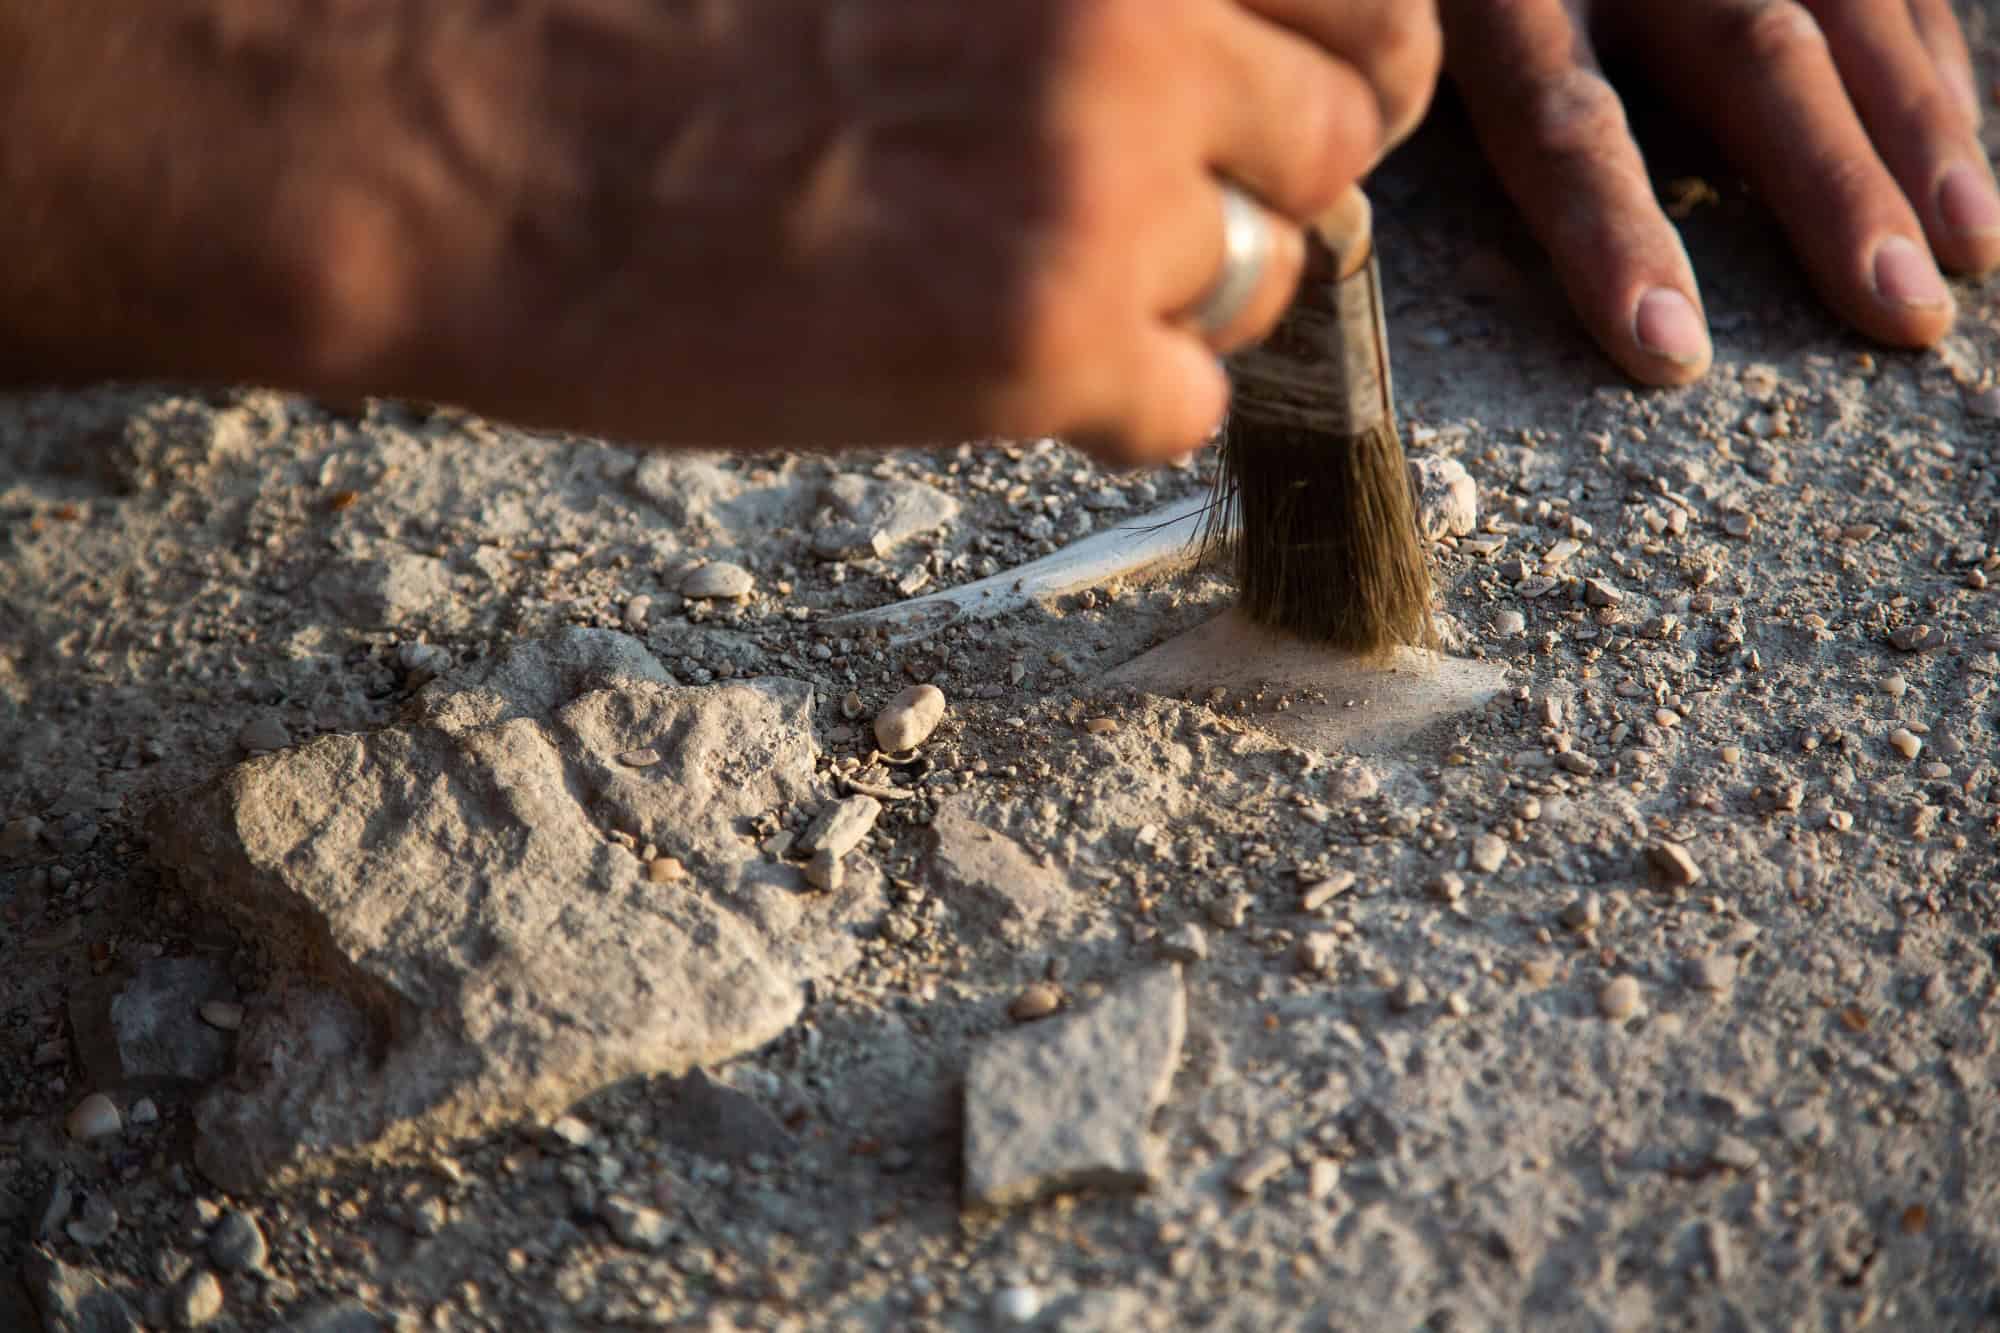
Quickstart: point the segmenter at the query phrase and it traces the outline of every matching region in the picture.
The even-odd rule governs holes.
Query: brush
[[[1239,608],[1251,621],[1306,641],[1371,658],[1383,658],[1402,646],[1435,647],[1430,573],[1395,415],[1371,205],[1358,188],[1307,231],[1307,265],[1293,304],[1268,339],[1229,358],[1233,398],[1224,429],[1214,495],[1202,540],[1203,554],[1231,557],[1239,587]]]

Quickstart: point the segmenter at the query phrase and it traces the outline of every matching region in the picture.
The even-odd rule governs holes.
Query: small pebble
[[[1196,923],[1186,922],[1162,938],[1160,949],[1161,955],[1176,962],[1193,963],[1203,961],[1208,957],[1209,951],[1205,933]]]
[[[576,1116],[564,1114],[549,1126],[549,1134],[563,1144],[573,1148],[581,1148],[589,1145],[594,1140],[594,1132],[589,1125]]]
[[[618,763],[627,767],[640,768],[653,766],[661,762],[661,755],[657,749],[649,748],[637,748],[616,755]]]
[[[1443,1003],[1445,1011],[1454,1018],[1463,1018],[1469,1015],[1471,1011],[1470,1003],[1462,993],[1457,991],[1451,991],[1445,997]]]
[[[1489,832],[1480,836],[1475,840],[1470,856],[1471,864],[1482,873],[1493,873],[1499,871],[1505,863],[1508,853],[1507,842],[1497,835]]]
[[[850,720],[858,718],[864,710],[864,705],[861,695],[856,691],[849,690],[842,698],[840,708],[843,718]]]
[[[647,866],[647,879],[653,883],[671,883],[687,878],[687,872],[684,865],[678,858],[670,856],[659,856],[650,861]]]
[[[203,1021],[212,1027],[225,1031],[239,1030],[245,1013],[242,1005],[227,1001],[211,1000],[200,1005],[199,1014]]]
[[[598,1214],[621,1245],[637,1250],[655,1252],[665,1249],[671,1240],[674,1229],[672,1221],[666,1214],[618,1195],[609,1195],[598,1206]]]
[[[227,1274],[260,1269],[268,1256],[267,1242],[255,1219],[250,1214],[232,1209],[223,1215],[210,1235],[208,1245],[209,1257],[218,1269]]]
[[[1538,797],[1530,795],[1522,798],[1515,807],[1516,816],[1524,822],[1534,822],[1540,819],[1542,812],[1542,803]]]
[[[878,745],[886,752],[897,753],[913,749],[928,738],[942,719],[947,703],[945,695],[934,685],[926,684],[912,687],[899,694],[876,715],[873,726]]]
[[[1991,387],[1971,395],[1965,400],[1965,410],[1973,417],[1986,420],[2000,419],[2000,387]]]
[[[1302,894],[1300,905],[1303,912],[1314,912],[1335,898],[1347,892],[1357,880],[1353,871],[1340,871],[1307,887]]]
[[[217,1318],[222,1311],[224,1296],[222,1285],[213,1272],[202,1270],[190,1276],[174,1289],[171,1304],[171,1314],[177,1328],[193,1329],[205,1326]]]
[[[1496,614],[1493,621],[1493,630],[1498,637],[1507,638],[1518,636],[1525,632],[1526,626],[1525,616],[1517,610],[1507,609]]]
[[[653,604],[652,596],[641,594],[628,599],[623,609],[621,618],[628,630],[635,632],[643,630],[647,625]]]
[[[680,589],[681,596],[691,599],[740,599],[749,595],[755,586],[754,576],[742,566],[728,562],[714,562],[700,566],[683,577]]]
[[[991,1307],[995,1319],[1004,1325],[1023,1326],[1035,1322],[1043,1309],[1043,1298],[1036,1288],[1023,1285],[1003,1287],[994,1293]]]
[[[1828,813],[1826,820],[1828,828],[1836,832],[1844,832],[1849,831],[1853,828],[1854,822],[1853,816],[1850,812],[1836,809]]]
[[[1326,1199],[1337,1189],[1341,1178],[1341,1165],[1335,1158],[1319,1157],[1312,1162],[1308,1174],[1307,1197],[1316,1202]]]
[[[1623,594],[1616,586],[1597,578],[1587,578],[1584,583],[1586,604],[1601,608],[1616,606],[1623,602]]]
[[[1295,947],[1295,959],[1300,970],[1319,975],[1329,974],[1339,953],[1339,938],[1330,931],[1317,931],[1301,937]]]
[[[1600,897],[1593,892],[1574,899],[1560,911],[1559,920],[1564,928],[1574,933],[1594,929],[1602,922],[1602,906]]]
[[[1604,1018],[1614,1021],[1622,1021],[1631,1017],[1638,1012],[1641,1001],[1641,991],[1636,979],[1628,975],[1621,975],[1605,983],[1600,989],[1597,996],[1598,1009]]]
[[[1273,1146],[1268,1146],[1254,1152],[1240,1163],[1231,1174],[1228,1183],[1233,1192],[1246,1197],[1260,1193],[1269,1182],[1288,1169],[1291,1163],[1290,1155],[1283,1149]]]
[[[1882,693],[1893,699],[1901,699],[1908,690],[1909,684],[1907,677],[1900,673],[1895,673],[1880,681],[1878,687]]]
[[[1565,751],[1557,757],[1557,764],[1570,774],[1578,776],[1593,776],[1599,771],[1599,763],[1590,756],[1577,751]]]
[[[1906,728],[1898,728],[1889,733],[1888,742],[1905,760],[1913,760],[1917,758],[1923,747],[1922,739]]]
[[[92,1093],[81,1100],[66,1118],[66,1128],[70,1137],[79,1141],[88,1141],[118,1134],[122,1128],[122,1120],[118,1109],[109,1097],[101,1093]]]
[[[1017,1021],[1025,1022],[1041,1018],[1055,1012],[1061,1006],[1062,994],[1061,988],[1050,982],[1036,982],[1023,989],[1009,1005],[1008,1014]]]
[[[128,1118],[130,1123],[136,1126],[157,1123],[160,1117],[157,1107],[151,1098],[141,1098],[130,1107]]]
[[[1246,921],[1254,899],[1247,893],[1236,893],[1212,900],[1206,905],[1205,912],[1212,924],[1221,929],[1230,930],[1240,928]]]
[[[1389,996],[1389,1005],[1394,1012],[1407,1013],[1428,1003],[1431,997],[1426,984],[1420,978],[1410,977],[1403,980]]]
[[[1901,626],[1889,634],[1889,642],[1896,650],[1908,653],[1919,652],[1942,645],[1943,634],[1930,625]]]
[[[1520,965],[1519,974],[1521,982],[1532,989],[1542,989],[1550,985],[1556,976],[1557,966],[1554,959],[1544,956],[1538,956],[1524,960]]]
[[[1466,888],[1464,878],[1454,872],[1444,872],[1431,879],[1427,886],[1428,895],[1436,900],[1447,903],[1457,903],[1463,898]]]
[[[1727,992],[1735,983],[1738,972],[1738,964],[1735,957],[1725,954],[1713,954],[1689,960],[1685,966],[1685,975],[1688,985],[1694,989],[1709,992]]]
[[[71,1219],[64,1228],[64,1232],[76,1243],[87,1248],[94,1248],[107,1242],[116,1231],[120,1215],[108,1199],[100,1194],[92,1194],[85,1201],[79,1216]]]
[[[1759,1161],[1759,1156],[1754,1146],[1738,1136],[1726,1134],[1718,1138],[1710,1152],[1710,1160],[1719,1167],[1742,1172],[1754,1169]]]
[[[264,713],[250,720],[241,727],[236,738],[239,749],[252,754],[282,749],[289,745],[291,740],[288,730],[282,720],[274,714]]]
[[[1702,879],[1702,871],[1685,847],[1673,842],[1657,842],[1647,849],[1647,859],[1657,876],[1672,886],[1691,887]]]
[[[1742,749],[1738,746],[1732,744],[1721,746],[1718,753],[1720,759],[1725,765],[1732,766],[1738,765],[1742,758]]]
[[[831,847],[823,847],[814,852],[809,860],[804,873],[807,880],[813,887],[828,892],[838,891],[844,883],[844,858]]]

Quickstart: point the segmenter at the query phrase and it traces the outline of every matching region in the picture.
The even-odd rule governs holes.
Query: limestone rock
[[[235,1073],[197,1106],[197,1163],[216,1183],[235,1190],[364,1157],[389,1157],[526,1118],[547,1119],[608,1082],[724,1060],[770,1041],[798,1014],[804,981],[838,972],[859,956],[854,926],[883,907],[880,876],[835,898],[802,893],[797,869],[768,862],[738,828],[759,812],[823,800],[809,686],[776,678],[681,689],[635,641],[610,631],[572,629],[547,640],[519,643],[473,670],[426,686],[409,721],[366,736],[336,735],[244,763],[204,787],[158,806],[151,827],[154,854],[191,895],[261,939],[298,980],[245,1015]],[[689,877],[659,884],[611,833],[678,858]],[[658,750],[661,763],[635,770],[616,758],[639,747]]]
[[[1417,500],[1419,529],[1427,540],[1435,541],[1447,535],[1466,536],[1475,531],[1478,519],[1477,488],[1470,474],[1456,460],[1433,454],[1420,454],[1409,461],[1411,481]]]
[[[826,804],[801,836],[799,848],[809,853],[827,852],[837,859],[846,856],[866,837],[880,815],[882,807],[878,799],[866,795],[856,795]]]
[[[77,987],[70,998],[69,1015],[78,1055],[93,1087],[122,1089],[209,1083],[225,1072],[231,1037],[202,1020],[199,1009],[206,1002],[236,1000],[236,987],[221,964],[204,957],[164,957],[144,961],[131,978],[110,977]]]
[[[947,704],[946,696],[934,685],[925,684],[912,687],[900,693],[887,704],[876,717],[873,728],[877,741],[883,750],[894,753],[912,749],[928,738],[943,717]]]
[[[959,500],[924,482],[904,479],[878,479],[856,474],[841,474],[828,483],[820,497],[830,512],[830,521],[815,531],[812,541],[814,553],[824,559],[854,559],[886,556],[913,537],[956,521],[960,511]]]
[[[1151,1132],[1151,1120],[1169,1090],[1186,1027],[1185,995],[1178,967],[1150,970],[1118,987],[1087,1010],[1001,1033],[973,1054],[965,1092],[965,1201],[976,1206],[1005,1207],[1058,1191],[1087,1187],[1143,1188],[1158,1181],[1162,1150]]]
[[[1072,902],[1072,891],[1065,876],[1034,859],[1017,841],[986,826],[973,816],[972,798],[958,795],[942,802],[926,832],[929,845],[925,879],[963,921],[981,926],[1011,943],[1030,941],[1050,914],[1063,915]]]

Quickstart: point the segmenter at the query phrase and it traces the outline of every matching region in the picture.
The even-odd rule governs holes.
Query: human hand
[[[1936,267],[1978,275],[2000,264],[2000,196],[1978,133],[1981,108],[1964,37],[1947,0],[1518,0],[1442,0],[1449,66],[1496,171],[1554,261],[1579,316],[1608,355],[1636,379],[1653,384],[1687,383],[1705,372],[1712,356],[1695,277],[1679,238],[1656,200],[1617,95],[1600,74],[1598,53],[1630,58],[1721,145],[1771,206],[1826,303],[1855,328],[1889,346],[1921,347],[1943,338],[1955,315],[1954,302]]]
[[[0,149],[0,248],[39,260],[0,301],[0,337],[17,373],[253,379],[343,398],[377,394],[451,402],[512,420],[655,442],[755,447],[1067,434],[1122,462],[1149,462],[1198,446],[1219,420],[1229,390],[1217,356],[1268,330],[1289,300],[1304,253],[1299,225],[1335,201],[1420,115],[1438,72],[1440,41],[1430,0],[1016,0],[982,7],[923,0],[550,0],[528,5],[273,6],[268,0],[92,0],[74,20],[29,0],[0,0],[0,77],[10,128]],[[1223,252],[1221,175],[1243,184],[1269,208],[1278,242],[1262,286],[1230,327],[1203,338],[1189,316],[1216,279]],[[22,313],[63,307],[59,324]]]

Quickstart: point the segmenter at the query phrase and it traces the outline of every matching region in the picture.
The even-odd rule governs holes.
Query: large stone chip
[[[1148,1187],[1159,1180],[1161,1151],[1150,1126],[1171,1085],[1186,1027],[1185,995],[1178,967],[1156,968],[1120,986],[1086,1011],[1066,1018],[1045,1021],[992,1038],[972,1059],[965,1092],[965,1199],[970,1206],[1005,1207],[1060,1191],[1090,1187],[1128,1189]]]
[[[809,685],[777,679],[681,689],[629,638],[581,630],[517,648],[465,678],[427,686],[419,720],[365,736],[327,736],[285,753],[258,757],[155,812],[154,853],[189,889],[267,945],[300,983],[249,1008],[234,1075],[198,1108],[198,1162],[219,1184],[236,1188],[554,1113],[608,1081],[717,1063],[767,1042],[795,1019],[804,980],[844,966],[855,954],[849,926],[866,905],[852,893],[822,906],[796,890],[797,871],[765,862],[742,829],[752,815],[825,796],[816,779]],[[653,884],[615,831],[678,856],[695,874],[681,882]],[[618,758],[645,749],[660,761],[638,769]]]
[[[1050,915],[1059,917],[1071,910],[1073,895],[1066,875],[1039,862],[1021,844],[976,819],[970,797],[958,796],[942,802],[928,828],[929,854],[925,877],[961,920],[1016,944],[1029,942]]]

